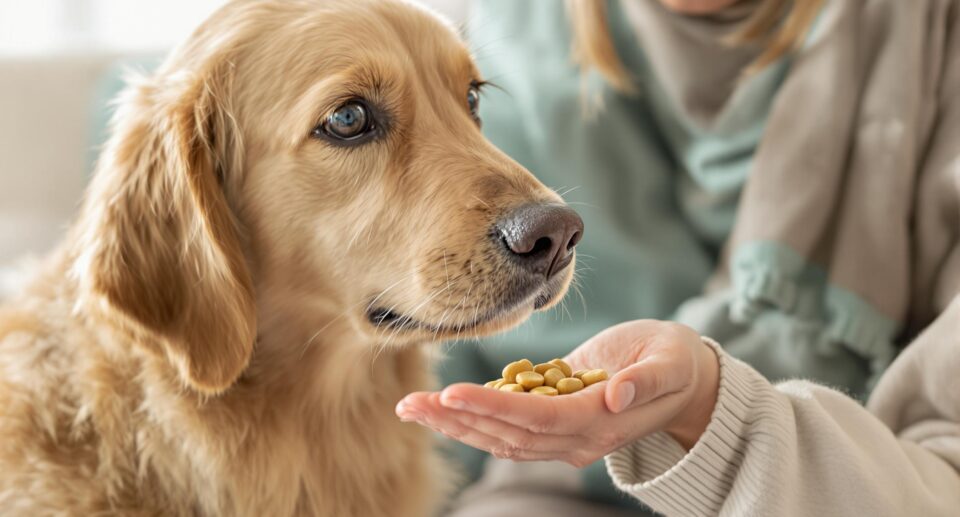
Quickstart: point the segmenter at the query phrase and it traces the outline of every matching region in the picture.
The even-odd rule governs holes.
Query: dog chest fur
[[[430,386],[423,349],[413,348],[383,353],[374,361],[354,346],[319,343],[302,360],[303,365],[280,376],[261,373],[272,366],[268,355],[256,360],[235,386],[219,396],[201,397],[184,388],[172,368],[162,358],[131,345],[132,335],[109,330],[96,316],[71,307],[71,289],[50,281],[56,274],[41,279],[27,297],[0,315],[0,474],[0,505],[5,514],[34,515],[70,509],[74,515],[116,514],[147,515],[426,515],[444,491],[430,478],[445,477],[439,459],[432,454],[429,434],[396,420],[391,409],[405,393]]]

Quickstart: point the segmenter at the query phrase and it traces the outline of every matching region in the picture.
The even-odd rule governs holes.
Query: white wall
[[[196,24],[220,5],[223,0],[166,0],[158,1],[130,0],[0,0],[0,53],[22,55],[87,52],[100,49],[131,51],[161,49],[187,35]]]
[[[62,229],[72,217],[87,179],[93,137],[89,134],[94,118],[91,112],[95,90],[112,57],[91,55],[87,56],[48,56],[30,59],[0,59],[0,147],[0,264],[24,253],[43,253],[59,238]]]
[[[29,55],[55,53],[72,53],[99,50],[130,52],[151,51],[168,48],[188,35],[196,25],[226,1],[223,0],[0,0],[0,55]],[[463,20],[468,0],[413,0],[430,5],[454,20]]]

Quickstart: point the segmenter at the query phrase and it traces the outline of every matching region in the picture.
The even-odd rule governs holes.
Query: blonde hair
[[[822,7],[824,0],[763,0],[756,10],[736,32],[724,40],[731,45],[760,44],[766,48],[743,72],[748,75],[759,71],[785,55],[798,49]],[[567,12],[571,21],[574,39],[573,58],[581,66],[583,71],[596,70],[616,89],[627,92],[634,90],[633,81],[618,55],[613,43],[608,25],[606,0],[567,0]]]

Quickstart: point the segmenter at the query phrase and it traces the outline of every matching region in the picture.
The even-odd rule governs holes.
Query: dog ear
[[[249,363],[256,336],[256,318],[251,279],[241,249],[238,228],[224,195],[225,178],[240,173],[240,141],[232,119],[221,102],[227,95],[223,74],[215,70],[194,74],[163,74],[128,91],[114,120],[114,134],[104,153],[85,206],[78,269],[86,291],[103,298],[114,312],[119,312],[156,352],[164,354],[179,372],[184,383],[201,393],[219,394],[233,384]]]

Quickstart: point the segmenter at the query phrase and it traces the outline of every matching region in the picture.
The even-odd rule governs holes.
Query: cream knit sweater
[[[721,367],[720,392],[712,420],[700,441],[688,452],[665,434],[655,434],[608,455],[606,464],[617,486],[663,514],[685,516],[712,515],[761,516],[960,516],[960,299],[898,358],[880,382],[866,409],[840,392],[805,381],[791,381],[774,386],[749,366],[723,353],[721,347],[707,340],[719,355]]]

